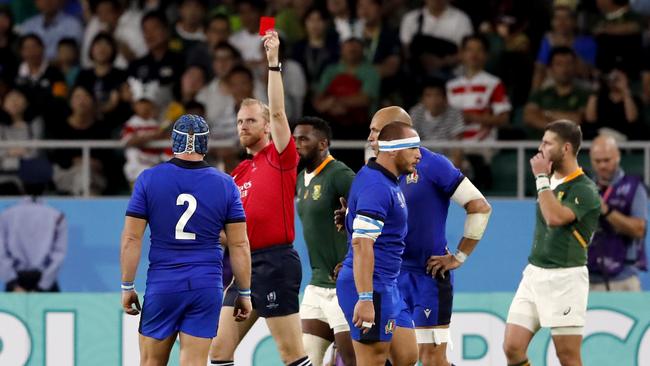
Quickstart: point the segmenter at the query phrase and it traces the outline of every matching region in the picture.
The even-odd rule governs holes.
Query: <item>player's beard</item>
[[[318,158],[318,150],[313,150],[308,152],[304,155],[298,155],[300,156],[299,165],[300,165],[307,168],[315,168],[315,164]]]
[[[240,136],[239,138],[241,146],[245,148],[249,148],[254,146],[260,141],[261,137],[262,136],[257,136],[250,134],[245,136]]]
[[[560,149],[556,150],[558,151],[552,151],[551,150],[549,159],[551,162],[551,173],[562,169],[565,156],[565,153]]]

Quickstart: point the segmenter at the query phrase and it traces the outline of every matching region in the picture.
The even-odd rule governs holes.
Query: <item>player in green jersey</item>
[[[596,185],[586,176],[578,165],[577,156],[582,138],[580,127],[569,120],[560,120],[547,125],[538,153],[530,161],[532,171],[535,176],[538,195],[535,232],[529,261],[509,311],[504,343],[504,349],[509,365],[530,366],[526,353],[528,346],[534,335],[542,327],[550,328],[557,356],[562,366],[582,366],[580,349],[585,321],[589,284],[587,266],[587,247],[597,227],[600,213],[600,200]]]
[[[304,238],[308,249],[312,274],[310,283],[305,290],[300,309],[303,333],[303,342],[309,357],[314,365],[322,366],[324,355],[330,344],[334,341],[345,365],[355,365],[355,357],[348,324],[338,302],[336,291],[335,270],[347,253],[347,239],[344,232],[338,232],[332,218],[334,210],[338,208],[340,197],[347,197],[350,186],[355,176],[354,172],[343,163],[334,159],[329,153],[329,148],[332,132],[327,122],[317,117],[305,117],[297,122],[293,134],[302,164],[305,168],[298,174],[296,190],[297,211],[302,223]]]

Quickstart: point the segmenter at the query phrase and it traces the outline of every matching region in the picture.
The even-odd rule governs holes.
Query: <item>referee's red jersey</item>
[[[244,209],[246,215],[247,233],[252,251],[270,247],[275,245],[290,244],[294,241],[295,236],[294,223],[294,196],[299,158],[293,137],[289,142],[282,153],[278,153],[273,141],[250,159],[241,162],[232,172],[235,182],[239,188]]]

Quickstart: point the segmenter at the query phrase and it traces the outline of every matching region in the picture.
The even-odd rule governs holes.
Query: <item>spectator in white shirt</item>
[[[253,67],[259,63],[266,63],[265,55],[261,46],[261,38],[259,35],[259,26],[260,20],[264,7],[259,1],[251,0],[242,0],[237,2],[237,10],[242,24],[242,28],[230,37],[230,43],[238,49],[241,54],[243,59],[249,66]]]
[[[426,0],[424,7],[410,11],[402,19],[400,30],[400,39],[404,47],[408,47],[416,34],[422,34],[446,40],[459,45],[464,37],[473,33],[473,28],[470,19],[465,13],[449,4],[449,0]]]

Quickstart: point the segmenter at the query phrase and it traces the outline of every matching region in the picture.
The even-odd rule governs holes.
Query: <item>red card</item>
[[[264,36],[268,30],[270,30],[274,29],[275,25],[275,21],[274,17],[261,16],[260,21],[259,36]]]

